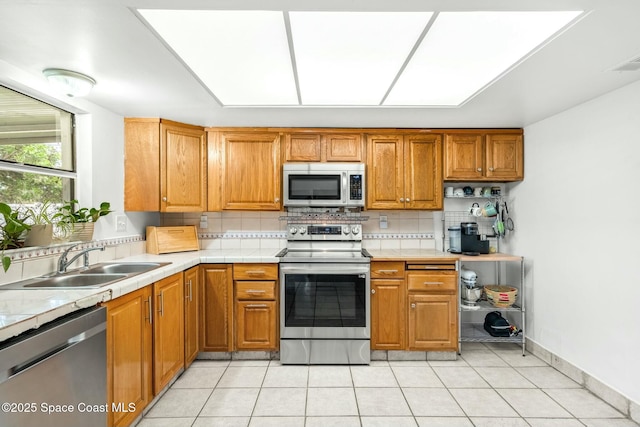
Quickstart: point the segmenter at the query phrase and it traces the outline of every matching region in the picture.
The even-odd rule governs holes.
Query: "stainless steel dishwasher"
[[[85,309],[75,312],[0,344],[0,427],[60,426],[71,427],[106,426],[107,413],[106,390],[106,308]]]

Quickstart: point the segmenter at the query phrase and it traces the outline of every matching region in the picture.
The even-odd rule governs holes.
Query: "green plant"
[[[4,221],[0,228],[0,247],[3,270],[6,272],[9,268],[11,264],[11,258],[5,255],[5,250],[18,248],[22,246],[23,240],[23,236],[26,231],[30,230],[31,226],[25,222],[26,218],[25,214],[17,210],[14,211],[10,206],[4,203],[0,203],[0,215],[2,215]]]
[[[59,222],[71,224],[76,223],[96,222],[101,217],[107,215],[112,212],[110,209],[110,202],[102,202],[98,208],[80,208],[76,210],[75,206],[79,202],[76,200],[72,200],[62,205],[59,209]]]
[[[53,203],[48,201],[36,204],[32,207],[27,207],[25,210],[26,220],[33,225],[39,225],[54,224],[61,218],[61,214]]]

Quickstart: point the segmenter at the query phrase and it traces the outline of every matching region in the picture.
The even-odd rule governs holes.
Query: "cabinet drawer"
[[[234,280],[261,280],[270,279],[277,280],[278,276],[278,264],[244,264],[234,264],[233,275]]]
[[[375,261],[370,264],[371,272],[371,278],[404,278],[405,263],[401,261]]]
[[[408,273],[407,275],[408,291],[456,291],[457,287],[457,273],[453,271],[449,271],[435,272],[434,271],[421,273],[413,272]]]
[[[236,300],[275,300],[275,281],[236,281],[235,284]]]

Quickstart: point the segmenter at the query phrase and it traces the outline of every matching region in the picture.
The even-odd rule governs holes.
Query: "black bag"
[[[496,337],[507,337],[511,336],[511,326],[507,320],[503,318],[500,312],[495,311],[488,313],[485,317],[484,328],[491,336]]]

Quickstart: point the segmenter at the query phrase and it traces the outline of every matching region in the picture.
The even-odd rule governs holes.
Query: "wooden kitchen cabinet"
[[[367,199],[366,203],[368,209],[416,209],[433,210],[442,209],[443,204],[442,183],[442,143],[440,135],[432,134],[380,134],[382,135],[367,135]]]
[[[197,212],[207,211],[207,149],[204,128],[161,119],[126,118],[125,126],[125,211]]]
[[[278,350],[278,312],[276,299],[277,291],[278,268],[277,264],[234,264],[235,314],[235,350]]]
[[[455,296],[443,294],[409,293],[408,299],[409,309],[408,323],[409,337],[408,350],[425,350],[430,351],[457,350],[457,300]]]
[[[233,268],[231,264],[205,264],[200,266],[202,282],[200,284],[200,323],[200,344],[202,351],[222,351],[229,352],[233,350],[233,330],[232,326],[233,300]]]
[[[404,276],[405,262],[395,262],[373,261],[371,267],[371,350],[404,350],[406,346],[406,286]]]
[[[200,294],[200,266],[196,266],[184,271],[184,328],[184,369],[188,368],[200,351],[199,340]]]
[[[406,275],[408,295],[408,350],[436,351],[458,351],[458,275],[454,264],[426,264],[407,264],[407,271]]]
[[[506,133],[478,132],[476,133],[452,133],[445,135],[445,166],[444,179],[450,181],[516,181],[524,179],[524,157],[522,132]]]
[[[122,411],[107,411],[108,426],[128,426],[141,414],[143,410],[152,400],[152,362],[153,358],[152,339],[152,320],[153,310],[152,306],[151,285],[104,303],[107,310],[107,402],[111,410],[113,404],[123,404]],[[129,404],[135,404],[135,409],[130,412]]]
[[[154,394],[158,394],[180,370],[184,368],[184,289],[183,272],[165,278],[153,284],[153,289],[155,308],[153,330],[154,346]]]
[[[284,141],[284,162],[363,162],[363,152],[362,135],[358,133],[286,133]]]
[[[209,161],[208,167],[209,183],[209,211],[227,210],[281,210],[281,174],[280,133],[274,132],[255,132],[247,131],[239,132],[213,131],[209,130],[208,135]]]

